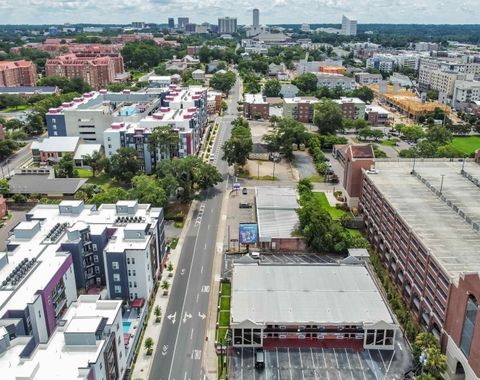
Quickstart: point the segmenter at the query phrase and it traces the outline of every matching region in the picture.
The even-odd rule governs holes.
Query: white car
[[[214,161],[215,157],[216,156],[212,153],[211,155],[210,153],[209,159],[210,161]]]

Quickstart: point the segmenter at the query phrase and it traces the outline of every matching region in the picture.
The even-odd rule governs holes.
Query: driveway
[[[318,175],[314,165],[312,157],[305,151],[295,151],[294,154],[295,158],[294,161],[294,165],[298,172],[299,178],[301,179],[314,177]]]

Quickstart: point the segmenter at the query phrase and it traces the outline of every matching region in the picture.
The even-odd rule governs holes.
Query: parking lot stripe
[[[302,354],[300,348],[298,348],[299,351],[300,363],[302,374],[302,376],[303,380],[305,380],[305,376],[304,374],[303,367]]]
[[[241,379],[243,379],[243,368],[244,364],[243,361],[243,349],[241,349]]]
[[[368,351],[368,355],[369,353],[370,360],[372,363],[372,370],[375,376],[375,380],[376,379],[378,380],[377,373],[376,369],[374,365],[373,358],[371,357],[371,353],[369,349]]]
[[[316,376],[316,368],[313,352],[312,348],[310,348],[311,357],[313,365],[314,372],[313,370],[314,375],[314,379],[316,380],[317,379]]]
[[[390,360],[387,368],[386,369],[385,375],[387,375],[387,373],[388,373],[391,366],[391,364],[395,355],[396,351],[394,350],[393,349],[393,353]]]
[[[325,368],[329,368],[327,366],[326,359],[324,354],[324,350],[322,347],[322,355],[324,360]]]
[[[353,369],[351,366],[349,358],[349,355],[346,348],[345,349],[344,348],[347,359],[348,365],[350,369]]]
[[[289,363],[289,369],[290,375],[290,379],[293,380],[292,371],[291,365],[290,354],[290,350],[291,349],[287,348],[287,352]]]
[[[337,368],[339,368],[339,364],[336,351],[335,348],[333,350],[337,366]]]
[[[379,350],[378,352],[379,354],[383,364],[385,370],[387,370],[387,367],[383,358],[383,356]]]

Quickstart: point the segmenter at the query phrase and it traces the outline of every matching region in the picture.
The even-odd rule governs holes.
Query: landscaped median
[[[212,151],[214,144],[219,128],[219,124],[215,122],[212,126],[209,132],[209,134],[206,142],[205,149],[203,153],[203,157],[202,158],[204,162],[208,163],[209,161],[209,157]]]
[[[219,350],[217,348],[218,358],[218,379],[225,379],[227,374],[226,359],[226,355],[221,354],[222,346],[228,346],[228,336],[230,316],[231,294],[231,282],[221,282],[220,286],[218,306],[217,308],[218,312],[217,319],[216,339],[216,344]]]

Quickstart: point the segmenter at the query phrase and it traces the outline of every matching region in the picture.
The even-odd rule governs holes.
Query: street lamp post
[[[442,193],[444,180],[445,174],[441,174],[441,179],[440,190],[440,194]]]

